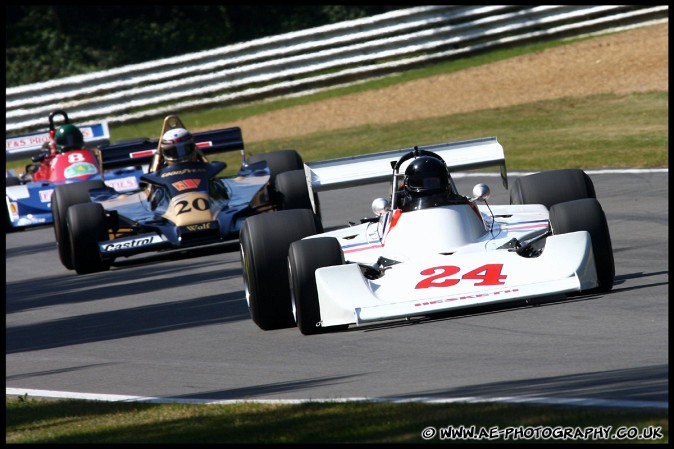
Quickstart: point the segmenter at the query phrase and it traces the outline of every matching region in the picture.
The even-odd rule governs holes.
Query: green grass
[[[496,136],[504,148],[509,170],[568,168],[587,169],[617,167],[664,167],[668,165],[668,93],[655,93],[623,95],[606,95],[545,101],[536,103],[387,125],[367,125],[295,138],[255,143],[249,146],[251,151],[269,151],[275,148],[292,147],[298,149],[306,161],[326,159],[364,153],[483,137]]]
[[[515,439],[512,433],[492,441],[522,443],[537,442],[592,443],[598,442],[627,443],[641,442],[668,443],[668,414],[666,410],[619,410],[557,406],[486,404],[432,404],[410,403],[395,404],[350,402],[344,403],[312,403],[285,405],[246,403],[222,405],[119,403],[73,400],[43,401],[21,398],[6,399],[6,443],[151,443],[160,444],[183,443],[422,443],[421,432],[428,427],[442,428],[491,429],[514,432],[518,428],[564,428],[568,431],[584,431],[591,427],[610,426],[613,434],[622,426],[642,432],[657,428],[663,437],[655,440],[633,438],[624,440],[589,438],[575,440]],[[437,436],[429,442],[448,443]]]
[[[651,92],[625,95],[602,95],[544,101],[505,108],[499,108],[387,125],[363,125],[356,127],[316,133],[290,138],[247,143],[246,151],[253,154],[284,148],[295,148],[306,162],[432,144],[484,137],[496,136],[504,148],[508,170],[514,171],[565,168],[595,169],[604,168],[659,168],[668,166],[668,92]],[[236,152],[210,157],[227,162],[226,175],[233,175],[240,165],[240,154]],[[149,130],[136,129],[130,134],[137,137],[152,135]],[[22,168],[28,161],[9,163],[8,168]],[[185,123],[193,123],[198,120],[180,116]],[[159,129],[161,125],[153,124],[152,129]],[[126,133],[114,139],[127,138]]]

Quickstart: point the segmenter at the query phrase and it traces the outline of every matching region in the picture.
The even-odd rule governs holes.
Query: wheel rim
[[[297,324],[298,322],[297,310],[296,303],[296,298],[293,279],[293,273],[291,264],[288,258],[288,273],[290,292],[291,306],[294,319]]]
[[[250,292],[248,278],[247,262],[247,258],[242,244],[240,244],[240,250],[242,261],[242,276],[244,285],[244,289],[245,297],[247,305],[250,310]]]

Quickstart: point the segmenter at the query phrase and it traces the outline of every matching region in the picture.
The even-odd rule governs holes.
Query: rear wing
[[[121,141],[111,145],[99,146],[103,166],[105,170],[133,165],[143,165],[150,164],[159,144],[159,139],[149,139],[140,138]],[[219,130],[193,133],[196,144],[204,155],[245,149],[242,134],[240,127],[233,127]]]
[[[6,138],[6,161],[14,161],[28,158],[41,152],[43,144],[50,141],[50,131],[46,130]],[[86,145],[92,147],[109,144],[110,135],[107,122],[94,123],[96,124],[78,126],[83,135],[84,139]]]
[[[306,169],[307,175],[310,180],[313,191],[318,192],[383,182],[392,179],[393,170],[391,162],[396,162],[404,155],[414,150],[414,148],[407,148],[398,150],[306,163]],[[450,171],[469,170],[495,166],[499,166],[502,180],[504,187],[508,189],[507,176],[503,148],[495,137],[477,139],[418,147],[418,149],[434,152],[444,159]]]

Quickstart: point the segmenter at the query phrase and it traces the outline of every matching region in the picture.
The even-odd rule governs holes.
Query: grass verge
[[[222,405],[119,403],[73,400],[46,401],[21,398],[6,398],[6,443],[152,443],[159,444],[182,443],[356,443],[495,442],[528,443],[543,442],[584,443],[668,443],[668,412],[664,410],[622,410],[531,405],[481,404],[364,403],[360,402],[334,403],[310,403],[287,405],[244,403]],[[435,435],[426,441],[422,436],[422,431],[433,433],[428,427],[435,428]],[[451,438],[439,436],[448,430],[456,432]]]
[[[247,153],[254,154],[285,148],[295,148],[306,162],[432,144],[492,136],[496,136],[503,145],[509,170],[543,170],[561,168],[597,169],[602,168],[660,168],[668,166],[668,92],[650,92],[625,95],[605,95],[544,101],[505,108],[500,108],[386,125],[368,125],[316,133],[297,137],[256,142],[246,144]],[[233,175],[240,166],[240,156],[237,151],[210,157],[228,163],[226,175]],[[25,160],[8,164],[8,168],[21,168],[29,162]]]

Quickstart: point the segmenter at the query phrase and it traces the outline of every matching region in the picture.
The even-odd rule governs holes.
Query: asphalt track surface
[[[138,400],[150,398],[162,402],[228,402],[232,400],[337,400],[364,398],[380,400],[467,401],[493,400],[668,408],[668,171],[652,172],[589,172],[609,222],[616,267],[615,288],[608,294],[550,298],[458,312],[431,318],[352,327],[344,332],[304,337],[296,328],[263,332],[250,320],[244,296],[237,242],[180,254],[150,254],[119,261],[107,272],[77,277],[59,263],[51,226],[6,235],[6,394],[17,394]],[[387,183],[320,194],[325,228],[331,228],[371,215],[370,202],[377,196],[387,196]],[[474,184],[486,181],[492,189],[491,204],[508,204],[507,192],[496,177],[454,175],[460,192],[469,195]],[[508,174],[511,184],[517,174]]]

